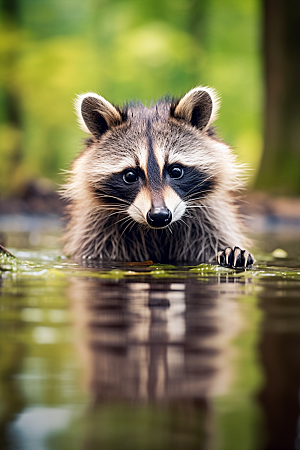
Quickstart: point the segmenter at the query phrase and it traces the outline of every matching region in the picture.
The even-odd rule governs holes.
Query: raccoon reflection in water
[[[164,280],[154,280],[149,277],[139,281],[123,280],[73,279],[68,289],[68,294],[72,308],[76,335],[81,337],[77,342],[79,353],[84,360],[85,382],[91,396],[91,407],[89,420],[97,420],[95,430],[99,440],[106,432],[97,413],[107,414],[107,409],[118,412],[118,423],[126,420],[127,434],[134,437],[140,433],[135,419],[152,411],[153,417],[146,417],[149,442],[153,442],[153,436],[162,436],[167,446],[155,447],[146,442],[144,448],[161,448],[210,449],[215,434],[212,401],[213,396],[226,392],[234,376],[229,342],[238,335],[241,325],[239,303],[235,300],[245,287],[236,280],[229,282],[214,279],[210,282],[168,282]],[[104,448],[125,448],[112,445],[118,433],[113,428],[110,444]],[[130,448],[142,448],[133,444]]]
[[[165,98],[147,108],[139,102],[127,104],[123,108],[115,107],[102,97],[93,93],[81,94],[76,101],[76,110],[82,128],[90,134],[84,150],[73,163],[63,195],[69,200],[68,212],[70,217],[65,238],[65,252],[76,258],[97,258],[120,261],[135,261],[152,260],[156,262],[217,263],[234,267],[247,267],[254,262],[252,255],[244,249],[249,243],[244,234],[244,228],[234,201],[233,192],[241,187],[243,171],[229,146],[218,139],[211,125],[216,118],[219,102],[215,92],[212,88],[198,87],[190,91],[179,100]]]

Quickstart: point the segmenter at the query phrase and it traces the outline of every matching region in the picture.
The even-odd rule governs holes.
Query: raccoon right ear
[[[102,97],[94,93],[87,93],[85,94],[79,95],[75,101],[75,108],[80,127],[86,132],[90,133],[98,139],[111,127],[122,123],[123,119],[120,112],[115,107]]]
[[[209,126],[216,118],[219,107],[219,101],[217,93],[214,89],[206,87],[198,87],[191,90],[181,98],[177,104],[171,108],[171,115],[175,118],[184,120],[201,131],[207,129]]]

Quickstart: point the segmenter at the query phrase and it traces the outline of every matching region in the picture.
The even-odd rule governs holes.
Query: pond
[[[251,270],[237,271],[207,265],[178,267],[154,265],[93,265],[82,267],[61,255],[54,230],[44,232],[7,230],[9,248],[18,259],[1,256],[0,301],[0,448],[4,450],[116,450],[161,450],[174,449],[233,450],[300,449],[300,436],[297,440],[297,424],[299,413],[300,357],[300,236],[261,236],[256,254],[257,262]],[[272,253],[278,247],[286,250]]]

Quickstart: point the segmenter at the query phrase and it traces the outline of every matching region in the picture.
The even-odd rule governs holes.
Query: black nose
[[[172,218],[172,214],[170,210],[168,208],[164,207],[153,207],[148,211],[147,216],[147,221],[150,226],[156,228],[162,228],[166,226],[171,222]]]

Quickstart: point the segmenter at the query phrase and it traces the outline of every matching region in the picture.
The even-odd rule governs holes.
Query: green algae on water
[[[294,280],[300,280],[300,270],[296,268],[280,267],[264,264],[256,264],[252,267],[243,270],[202,263],[194,266],[177,266],[169,264],[163,264],[148,262],[141,265],[132,265],[112,263],[106,267],[97,267],[97,262],[94,266],[86,268],[57,252],[46,251],[42,252],[12,250],[12,253],[0,245],[0,272],[4,278],[11,276],[19,278],[34,279],[38,278],[56,280],[70,277],[83,278],[91,278],[115,281],[130,279],[150,278],[180,280],[190,278],[197,278],[198,280],[207,281],[212,278],[220,278],[227,277],[240,280],[242,282],[248,280],[254,283],[266,279],[281,279],[281,281]]]

